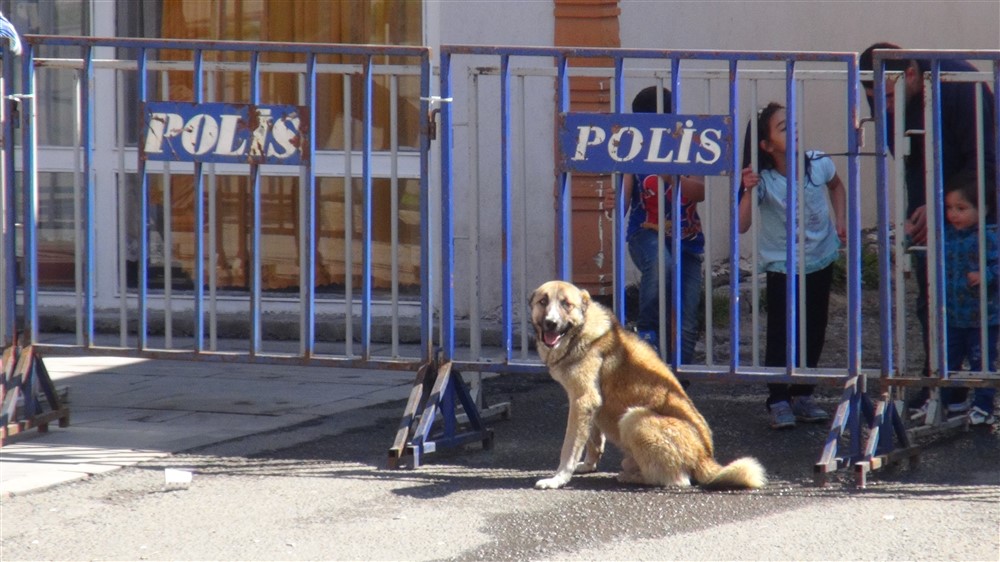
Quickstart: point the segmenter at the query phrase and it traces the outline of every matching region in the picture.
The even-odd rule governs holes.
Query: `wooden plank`
[[[400,467],[400,459],[412,453],[412,448],[408,447],[412,427],[426,392],[427,374],[432,370],[429,363],[421,366],[417,373],[399,426],[392,446],[389,450],[389,468],[396,469]]]
[[[3,351],[3,375],[2,386],[4,390],[0,404],[0,447],[16,435],[21,435],[33,428],[37,428],[39,433],[47,432],[50,422],[58,420],[60,427],[67,427],[69,423],[69,410],[65,405],[65,399],[56,388],[38,351],[30,346],[20,350],[12,346]],[[43,406],[35,390],[40,387],[45,394],[48,411],[42,411]],[[31,379],[32,374],[39,376],[37,386]],[[18,400],[23,400],[23,407],[18,407]]]

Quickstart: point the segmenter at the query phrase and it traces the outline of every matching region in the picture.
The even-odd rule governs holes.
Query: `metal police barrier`
[[[430,358],[432,282],[426,220],[414,220],[405,246],[399,234],[403,213],[426,217],[429,138],[426,125],[430,79],[429,50],[415,47],[28,36],[24,37],[20,101],[21,151],[8,135],[4,154],[9,160],[19,150],[23,219],[18,236],[24,260],[6,251],[4,272],[21,268],[22,339],[50,347],[160,357],[415,370]],[[40,215],[47,237],[68,236],[78,243],[67,260],[77,274],[70,288],[40,283]],[[229,290],[217,276],[226,235],[241,255],[225,265],[238,270]],[[5,342],[13,338],[15,288],[5,287]],[[65,95],[63,103],[35,98],[36,75]],[[138,227],[149,218],[153,186],[163,201],[153,219],[160,227]],[[224,232],[223,213],[239,215],[235,237]],[[409,297],[400,296],[402,254],[406,254]],[[247,328],[243,335],[229,335],[223,327],[234,320]],[[163,266],[154,285],[150,278],[154,250]],[[328,279],[335,290],[317,294],[318,276]],[[384,227],[392,236],[376,243],[372,231]],[[372,216],[375,197],[385,200],[383,214]],[[174,211],[174,200],[186,197],[190,210]],[[281,280],[265,287],[262,274]],[[191,225],[185,233],[174,224],[186,221]],[[57,181],[69,176],[71,189]],[[13,228],[4,235],[9,249]],[[296,287],[295,300],[283,296]],[[333,264],[320,273],[316,264]],[[48,325],[40,329],[40,312]],[[239,209],[226,208],[236,199]]]
[[[867,460],[883,450],[909,446],[896,413],[886,413],[866,396],[866,375],[879,373],[861,368],[859,139],[861,135],[858,58],[855,53],[730,52],[465,46],[444,45],[441,56],[441,109],[442,215],[442,363],[454,370],[545,373],[544,367],[533,357],[526,299],[531,289],[549,278],[573,280],[572,178],[582,171],[612,175],[616,210],[625,208],[620,172],[642,170],[666,174],[721,174],[721,185],[709,190],[720,196],[728,224],[724,229],[729,268],[729,353],[723,365],[710,356],[704,364],[681,364],[677,318],[664,319],[664,296],[670,297],[674,311],[680,308],[678,290],[665,295],[662,282],[660,318],[661,338],[672,337],[665,358],[681,376],[696,381],[756,381],[838,385],[844,393],[815,472],[821,481],[827,473]],[[743,353],[740,334],[741,296],[745,294],[740,277],[741,242],[736,223],[741,164],[739,137],[758,107],[756,83],[762,72],[776,73],[782,85],[776,96],[787,108],[789,131],[797,130],[804,77],[816,72],[836,73],[841,89],[835,97],[844,134],[834,155],[846,161],[844,176],[847,184],[847,353],[840,368],[804,369],[794,335],[799,332],[794,317],[788,318],[788,364],[782,368],[764,367]],[[625,113],[626,94],[639,81],[670,87],[675,115],[638,116]],[[626,260],[623,215],[618,210],[613,216],[613,301],[617,317],[625,323]],[[797,137],[788,135],[790,189],[787,222],[789,270],[799,271],[796,191],[799,180]],[[589,111],[573,111],[572,79],[593,78],[590,88],[602,94]],[[693,91],[723,102],[723,108],[694,112],[680,101],[694,98]],[[456,347],[458,341],[500,340],[499,356]],[[795,276],[788,276],[787,307],[792,310],[801,293]],[[861,426],[884,428],[872,442],[863,442]],[[673,255],[678,253],[680,221],[672,222]],[[692,86],[702,79],[724,85],[721,96],[710,86]],[[558,147],[550,160],[538,156],[538,148]],[[659,246],[665,247],[664,220],[659,220]],[[672,287],[678,287],[680,270],[674,267]],[[553,169],[556,173],[553,191],[546,188]],[[459,320],[468,317],[469,334]],[[778,69],[759,70],[767,62]],[[455,80],[465,70],[468,81]]]
[[[0,333],[4,346],[27,345],[47,353],[81,352],[219,362],[256,362],[418,371],[430,358],[433,273],[427,235],[430,60],[428,49],[422,47],[127,39],[25,35],[17,100],[4,102],[3,303]],[[10,93],[15,66],[4,60],[5,88]],[[153,211],[153,191],[162,203]]]
[[[551,277],[573,279],[572,186],[573,174],[611,173],[616,210],[624,209],[621,172],[643,169],[669,174],[721,174],[708,180],[726,215],[710,219],[723,234],[729,267],[728,348],[717,354],[707,341],[705,364],[680,363],[680,330],[660,329],[664,358],[683,376],[694,380],[817,383],[843,386],[843,395],[816,470],[818,480],[830,471],[853,466],[862,484],[868,470],[915,452],[890,391],[874,404],[866,395],[866,377],[880,375],[884,388],[918,384],[894,373],[892,331],[883,312],[881,364],[874,370],[862,367],[860,352],[860,132],[857,55],[845,53],[731,52],[448,46],[442,47],[439,96],[431,96],[428,52],[420,48],[82,38],[27,36],[17,105],[4,103],[5,131],[3,341],[10,344],[16,332],[16,269],[22,269],[22,337],[40,348],[203,360],[249,361],[417,370],[416,380],[389,457],[389,466],[418,466],[424,453],[479,440],[488,447],[493,439],[460,372],[545,372],[533,355],[524,299],[532,286]],[[775,78],[782,85],[769,96],[785,102],[790,130],[803,131],[804,84],[830,79],[843,85],[835,95],[844,134],[832,155],[846,162],[848,225],[847,261],[847,352],[843,367],[808,369],[790,337],[785,368],[762,367],[757,355],[756,298],[749,304],[755,321],[749,358],[739,333],[747,282],[740,280],[741,243],[735,220],[738,205],[740,134],[758,107],[758,83]],[[220,171],[251,178],[250,248],[261,248],[262,176],[298,177],[301,183],[299,253],[302,266],[298,311],[299,352],[264,350],[262,311],[275,296],[261,287],[261,253],[254,250],[246,296],[235,298],[249,328],[248,349],[225,349],[216,338],[216,284],[204,268],[214,260],[213,237],[214,179]],[[94,301],[100,208],[100,178],[118,187],[117,197],[126,198],[128,173],[139,175],[139,217],[149,216],[150,178],[161,175],[167,202],[171,175],[190,175],[195,187],[190,325],[186,348],[173,345],[171,322],[175,305],[168,266],[161,294],[149,295],[149,229],[139,228],[137,282],[131,291],[124,274],[125,235],[118,236],[119,346],[101,344]],[[393,265],[391,301],[377,303],[372,292],[372,196],[376,178],[419,182],[419,345],[402,354],[397,273]],[[345,231],[353,233],[355,214],[360,215],[361,296],[355,298],[352,274],[345,275],[343,292],[341,348],[318,352],[315,271],[318,177],[339,177],[350,184],[361,165],[361,210],[344,213]],[[48,166],[56,173],[72,172],[81,212],[73,224],[77,247],[73,343],[40,341],[39,294],[64,304],[66,293],[39,290],[38,174]],[[76,79],[74,142],[69,153],[38,144],[35,73],[68,69]],[[384,152],[372,149],[375,77],[389,81],[391,123],[397,119],[398,81],[409,75],[420,81],[411,106],[419,108],[416,149],[408,153],[393,139]],[[318,150],[314,134],[324,109],[317,106],[317,77],[341,75],[345,116],[352,114],[352,77],[361,77],[360,117],[341,119],[345,138],[353,138],[352,122],[361,122],[361,149]],[[626,92],[638,78],[672,89],[672,106],[685,111],[661,117],[625,114]],[[117,167],[93,160],[108,127],[97,127],[95,92],[112,77],[117,78],[115,139]],[[625,321],[624,231],[621,211],[613,213],[613,297],[617,316]],[[261,73],[291,73],[300,85],[295,102],[261,104]],[[248,75],[249,95],[241,101],[206,99],[207,84],[226,71]],[[437,232],[427,154],[436,114],[441,116],[440,228]],[[573,78],[599,80],[604,107],[571,112]],[[888,234],[880,230],[880,310],[892,310],[887,260]],[[375,310],[389,308],[389,355],[374,352]],[[884,123],[878,120],[880,227],[886,207]],[[181,102],[169,96],[171,72],[185,72],[193,93]],[[800,264],[795,212],[787,215],[790,270]],[[23,182],[22,225],[15,225],[13,173],[19,161]],[[148,309],[163,311],[163,332],[151,346]],[[560,148],[547,159],[523,141],[542,129],[541,146]],[[660,284],[660,325],[677,324],[664,315],[666,297],[679,309],[678,290],[667,295]],[[139,113],[132,148],[126,145],[127,106]],[[790,210],[801,174],[798,159],[790,156]],[[454,87],[456,60],[468,60],[466,89]],[[360,300],[360,354],[354,351],[354,300]],[[789,275],[786,306],[793,307],[803,292]],[[149,60],[160,49],[189,53],[180,60]],[[382,55],[418,59],[416,64],[374,64]],[[77,48],[73,56],[38,57],[38,50]],[[432,351],[434,315],[440,313],[440,353]],[[241,62],[211,60],[211,52],[241,53]],[[527,85],[532,76],[548,82],[551,97]],[[266,61],[271,52],[300,56],[295,63]],[[527,199],[528,193],[555,203],[553,214]],[[694,92],[707,102],[704,109],[685,109]],[[344,239],[346,270],[351,272],[352,235]],[[133,73],[134,94],[126,101],[123,75]],[[151,94],[146,75],[159,76],[160,95]],[[321,56],[356,57],[359,62],[322,62]],[[484,96],[478,85],[495,76],[496,87]],[[433,240],[441,240],[440,267],[431,255]],[[14,146],[13,126],[21,123],[21,150]],[[795,156],[800,139],[790,136],[787,154]],[[553,199],[543,186],[556,170]],[[664,220],[658,221],[659,248],[665,246]],[[352,189],[345,189],[343,205],[353,210]],[[497,228],[495,238],[477,230],[488,223]],[[677,253],[679,221],[673,222],[671,236]],[[478,123],[480,105],[494,122]],[[169,257],[171,227],[166,227],[164,251]],[[479,165],[485,152],[495,171]],[[790,317],[788,335],[802,331]],[[993,384],[967,379],[946,384]],[[111,57],[112,48],[137,57]],[[130,218],[120,209],[118,229]],[[53,154],[40,168],[39,153]],[[461,245],[474,259],[455,254]],[[433,299],[440,278],[440,305]],[[681,273],[673,267],[673,288]]]
[[[996,247],[995,230],[990,234],[987,218],[992,214],[993,229],[999,207],[988,208],[989,194],[996,203],[1000,181],[1000,143],[997,139],[1000,122],[1000,51],[877,50],[873,51],[873,106],[876,128],[876,177],[878,190],[880,297],[883,311],[893,311],[882,315],[882,367],[881,384],[885,398],[875,416],[880,419],[895,409],[906,413],[903,390],[922,387],[928,393],[916,396],[928,399],[921,409],[913,409],[909,437],[922,437],[968,425],[966,415],[950,416],[939,391],[948,388],[967,388],[971,399],[974,389],[1000,388],[996,359],[996,326],[991,324],[989,308],[1000,301],[1000,285],[987,273],[984,282],[973,288],[978,303],[970,362],[958,365],[950,357],[953,352],[948,329],[946,289],[946,270],[961,266],[945,253],[945,191],[963,167],[974,172],[964,180],[973,182],[979,200],[977,223],[978,272],[994,272],[1000,267],[1000,258],[984,249]],[[926,298],[918,290],[915,302],[925,298],[928,315],[926,329],[925,366],[921,366],[908,355],[906,311],[920,305],[909,300],[902,282],[911,267],[917,283],[925,284]],[[920,188],[923,182],[928,227],[926,244],[909,243],[906,233],[907,191]],[[865,473],[908,454],[906,450],[886,450],[877,455],[872,447],[855,467],[862,482]],[[978,71],[955,61],[975,61],[988,70]],[[912,76],[904,76],[900,67],[915,64]],[[910,174],[906,163],[921,154]],[[956,136],[962,137],[962,147],[953,146]],[[922,90],[922,96],[911,93]]]

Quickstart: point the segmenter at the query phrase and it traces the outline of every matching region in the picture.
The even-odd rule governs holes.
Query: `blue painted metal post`
[[[194,163],[194,246],[194,267],[195,275],[193,291],[194,295],[194,324],[193,328],[194,342],[194,349],[197,354],[204,351],[204,268],[204,184],[203,163],[197,159]],[[195,49],[193,63],[193,87],[195,104],[200,104],[204,102],[203,81],[203,49]],[[169,268],[169,263],[164,265]],[[165,202],[168,206],[171,202]]]
[[[662,295],[671,299],[671,318],[666,319],[670,326],[671,343],[670,348],[671,352],[669,360],[675,371],[682,364],[682,354],[683,328],[682,315],[686,313],[681,309],[681,272],[683,259],[681,253],[681,226],[682,218],[681,175],[674,175],[673,182],[671,209],[671,256],[673,263],[671,270],[671,290],[669,295]],[[671,76],[672,112],[681,114],[680,58],[671,58]],[[663,263],[663,222],[659,221],[660,240],[658,262],[660,266],[660,280],[661,286],[665,279]],[[663,325],[665,307],[660,304],[660,326]],[[666,335],[660,330],[661,346]],[[658,205],[662,217],[664,205]],[[660,302],[665,302],[661,297]]]
[[[35,142],[36,103],[32,95],[35,91],[34,60],[34,46],[29,42],[25,42],[23,49],[22,86],[26,95],[22,100],[22,113],[24,117],[24,125],[22,129],[22,164],[23,210],[22,234],[23,240],[23,313],[24,323],[23,334],[30,344],[38,341],[37,316],[38,267],[37,256],[36,192],[37,186],[37,175],[35,160]]]
[[[931,345],[937,347],[937,365],[932,366],[942,378],[949,378],[947,362],[947,331],[945,327],[945,269],[943,231],[944,227],[943,178],[943,168],[942,159],[935,156],[943,154],[942,149],[941,89],[940,60],[936,59],[931,62],[931,90],[933,133],[932,139],[933,151],[933,194],[933,217],[927,228],[933,228],[935,233],[933,252],[928,254],[928,267],[934,267],[936,272],[936,281],[933,285],[936,305],[930,313],[938,330],[936,341],[931,341]]]
[[[425,218],[420,223],[420,242],[421,286],[420,291],[421,313],[421,338],[422,360],[427,363],[433,355],[431,347],[433,338],[433,299],[435,278],[431,269],[430,250],[430,225],[429,158],[431,131],[426,127],[420,127],[420,216]],[[420,119],[430,118],[430,60],[426,52],[421,55],[420,100]],[[447,101],[442,101],[440,105],[452,105]],[[447,151],[442,149],[442,153]]]
[[[315,208],[316,176],[315,165],[316,143],[316,104],[317,100],[316,75],[316,54],[311,52],[307,54],[306,63],[305,100],[309,108],[307,142],[310,157],[305,165],[304,185],[300,185],[300,195],[307,203],[305,207],[303,244],[305,245],[307,258],[300,268],[301,293],[303,301],[303,313],[301,352],[305,359],[313,356],[315,345],[315,310],[316,250],[316,212]],[[345,275],[350,278],[350,271],[345,271]],[[350,185],[345,185],[345,189],[350,189]]]
[[[148,214],[149,178],[146,170],[147,166],[146,158],[140,157],[138,163],[138,173],[140,178],[139,209],[139,216],[134,219],[139,221],[138,236],[137,275],[137,348],[140,352],[148,348],[147,335],[148,312],[147,308],[148,286]],[[147,64],[147,49],[141,48],[137,59],[138,95],[140,104],[144,104],[148,101],[146,68]],[[121,287],[120,291],[126,291],[127,287]]]
[[[856,56],[849,62],[847,70],[848,121],[846,134],[848,146],[847,195],[847,226],[848,262],[848,348],[848,376],[856,376],[860,373],[861,349],[860,331],[861,303],[861,228],[860,167],[858,134],[860,134],[858,57]]]
[[[249,353],[251,357],[261,354],[261,321],[262,259],[263,249],[261,241],[262,237],[262,217],[260,165],[256,159],[252,159],[250,163],[250,180],[252,215],[250,250],[251,256],[250,295],[249,310],[250,332],[249,330],[250,346]],[[249,93],[250,103],[255,106],[260,103],[259,51],[250,54],[250,89]]]
[[[442,302],[442,340],[444,359],[448,360],[454,357],[455,340],[454,321],[454,231],[453,220],[454,204],[453,200],[452,145],[452,104],[441,104],[441,197],[442,203],[441,232]],[[444,50],[441,55],[440,72],[440,94],[443,99],[451,99],[451,54]]]
[[[14,118],[12,109],[17,102],[8,97],[13,86],[16,67],[8,43],[4,42],[3,57],[0,61],[3,77],[3,87],[0,91],[0,103],[3,103],[3,167],[4,175],[2,181],[4,209],[2,230],[0,232],[2,239],[4,260],[3,265],[3,292],[1,296],[3,309],[3,325],[0,329],[2,336],[0,347],[5,348],[12,344],[16,330],[16,276],[17,264],[15,238],[16,213],[15,208],[15,165]]]
[[[891,224],[890,211],[890,197],[888,183],[889,165],[888,132],[884,116],[887,112],[886,101],[884,64],[874,64],[873,70],[875,129],[877,211],[878,218],[877,227],[879,248],[885,250],[879,252],[879,299],[881,310],[892,310],[892,275],[890,259],[890,239],[889,228]],[[890,314],[882,314],[880,324],[881,350],[881,375],[884,380],[894,376],[895,367],[894,363],[893,326]]]
[[[572,269],[572,256],[570,228],[572,207],[570,194],[571,184],[570,174],[563,169],[559,175],[559,181],[556,205],[557,209],[556,223],[557,231],[557,278],[569,281]],[[564,115],[570,111],[570,92],[568,70],[568,60],[564,53],[559,53],[557,57],[557,69],[558,73],[556,85],[557,93],[557,104],[559,113]]]
[[[372,200],[373,196],[372,169],[372,147],[371,132],[373,120],[372,115],[372,89],[373,85],[372,64],[372,55],[365,57],[363,75],[364,82],[363,89],[362,172],[363,192],[362,215],[362,265],[363,269],[362,282],[361,333],[362,358],[370,359],[372,275]]]
[[[798,333],[798,268],[797,264],[798,238],[798,180],[797,95],[794,70],[795,60],[789,58],[786,62],[786,175],[787,183],[786,216],[786,334],[786,374],[792,375],[797,364],[799,342]]]
[[[84,64],[81,75],[81,104],[82,108],[81,139],[83,146],[83,163],[85,220],[83,241],[85,256],[82,286],[84,305],[84,325],[83,344],[88,347],[94,344],[94,284],[96,259],[95,250],[96,230],[95,211],[96,191],[93,172],[93,154],[94,138],[93,129],[94,105],[91,98],[92,79],[94,70],[93,55],[93,46],[87,46],[84,50]]]
[[[740,247],[739,242],[740,236],[738,219],[739,215],[739,193],[741,181],[741,162],[739,157],[740,151],[736,150],[738,134],[738,96],[739,92],[738,81],[738,62],[734,60],[729,60],[729,103],[728,112],[733,124],[734,137],[731,143],[733,147],[733,155],[731,168],[730,211],[731,220],[729,233],[730,239],[730,278],[729,282],[730,290],[730,373],[735,374],[739,365],[740,351],[739,345],[740,337],[740,298],[739,269]]]
[[[512,189],[511,152],[509,146],[512,136],[509,55],[502,55],[500,64],[501,144],[501,232],[502,246],[501,267],[502,271],[501,280],[502,291],[501,298],[504,356],[507,362],[512,358],[513,337],[511,312],[512,300],[512,270],[513,260]]]
[[[993,99],[994,103],[993,112],[995,121],[994,128],[994,134],[1000,136],[1000,58],[993,60]],[[1000,140],[994,140],[994,181],[993,185],[996,190],[1000,191]],[[1000,197],[995,197],[996,209],[996,216],[1000,218]],[[996,298],[1000,303],[1000,284],[997,284],[996,291]]]
[[[615,191],[614,214],[615,219],[612,224],[614,228],[613,244],[614,252],[613,273],[614,301],[616,316],[620,323],[624,324],[626,320],[625,285],[626,257],[627,253],[626,236],[626,220],[627,206],[631,202],[625,200],[624,191],[625,172],[618,175],[614,187]],[[618,56],[615,60],[614,80],[612,88],[614,95],[614,112],[620,114],[625,112],[624,97],[624,57]],[[633,185],[633,190],[640,187]]]

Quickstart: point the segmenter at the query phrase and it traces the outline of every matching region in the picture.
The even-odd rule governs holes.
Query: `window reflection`
[[[421,44],[421,1],[250,0],[114,0],[117,36],[295,42],[398,44]],[[79,70],[46,69],[37,71],[39,192],[39,247],[45,266],[41,279],[44,288],[73,288],[77,233],[74,205],[80,200],[73,187],[83,181],[76,172],[77,119]],[[174,288],[191,288],[194,269],[193,177],[189,173],[149,174],[148,216],[140,217],[138,176],[118,170],[124,185],[97,185],[99,205],[124,206],[124,257],[128,287],[137,287],[139,228],[147,228],[149,288],[162,290],[169,275]],[[335,293],[342,290],[349,273],[358,287],[361,273],[361,167],[354,165],[350,214],[353,228],[347,229],[343,159],[327,159],[316,165],[317,291]],[[392,256],[397,258],[401,292],[419,292],[419,180],[401,178],[391,190],[389,158],[376,158],[382,168],[373,170],[373,288],[390,288]],[[214,184],[215,228],[211,230],[206,216],[205,251],[206,282],[213,275],[220,288],[236,291],[248,290],[252,215],[248,175],[218,175],[212,184],[206,177],[206,215],[210,212],[208,191]],[[299,285],[299,176],[261,177],[263,290],[291,291]],[[362,144],[362,78],[353,71],[317,75],[317,149],[332,155],[350,149],[356,158]],[[415,155],[419,145],[419,76],[379,74],[374,78],[372,144],[375,152],[389,152],[394,127],[399,153]],[[90,0],[0,0],[0,6],[22,33],[86,35],[90,34]],[[100,73],[98,80],[113,79],[122,99],[99,98],[94,101],[121,123],[97,123],[98,128],[125,131],[114,147],[102,147],[106,155],[124,146],[127,158],[133,158],[140,126],[136,109],[137,77],[133,72]],[[237,69],[212,69],[210,62],[249,62],[249,54],[205,51],[204,100],[249,103],[250,73]],[[304,104],[304,81],[294,69],[268,65],[304,62],[302,55],[270,54],[261,56],[261,103]],[[191,72],[183,70],[147,72],[149,100],[193,101]],[[36,57],[81,58],[82,48],[42,47],[35,52]],[[191,60],[191,52],[149,51],[149,61]],[[322,65],[361,64],[362,60],[328,56],[316,61]],[[414,65],[417,61],[380,57],[375,65]],[[135,49],[117,49],[116,57],[135,61]],[[344,257],[347,238],[354,240],[352,257]],[[213,261],[207,250],[210,238],[217,248]],[[345,140],[345,118],[350,121],[350,140]],[[391,217],[394,197],[399,215]],[[393,252],[393,231],[398,241]]]

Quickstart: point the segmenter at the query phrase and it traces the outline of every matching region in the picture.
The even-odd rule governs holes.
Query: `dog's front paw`
[[[579,474],[591,473],[597,471],[597,463],[593,463],[584,461],[580,461],[575,468],[574,473]]]
[[[570,477],[558,474],[552,477],[540,480],[535,483],[535,489],[557,489],[562,487],[569,481]]]

